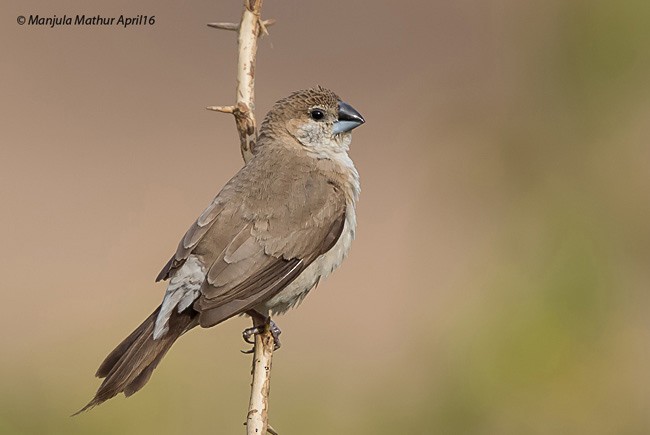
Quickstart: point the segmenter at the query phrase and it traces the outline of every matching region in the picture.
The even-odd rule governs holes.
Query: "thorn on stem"
[[[207,25],[212,28],[220,29],[221,30],[238,31],[240,27],[240,23],[234,23],[219,22],[215,23],[208,23]]]
[[[215,111],[217,111],[223,113],[230,113],[230,114],[234,113],[234,112],[236,108],[233,106],[209,106],[205,108],[208,110]]]
[[[268,36],[269,35],[268,28],[276,23],[276,19],[269,19],[265,20],[259,19],[258,21],[261,33]]]

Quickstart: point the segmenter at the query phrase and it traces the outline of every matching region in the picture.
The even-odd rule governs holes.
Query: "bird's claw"
[[[251,327],[246,329],[242,332],[242,336],[245,342],[249,343],[254,345],[255,341],[252,337],[257,334],[263,333],[267,331],[267,327],[269,331],[270,331],[274,341],[274,351],[279,349],[281,347],[281,343],[279,337],[282,332],[272,319],[268,319],[268,323],[262,325],[256,326]],[[253,353],[254,348],[246,351],[242,350],[241,352],[247,354]]]
[[[274,351],[278,350],[281,346],[281,343],[279,337],[282,331],[279,328],[271,319],[270,322],[270,331],[274,340]]]
[[[256,334],[263,332],[265,328],[255,327],[256,326],[249,328],[245,329],[242,333],[243,340],[247,343],[252,344],[254,344],[254,339],[250,338],[252,337]]]

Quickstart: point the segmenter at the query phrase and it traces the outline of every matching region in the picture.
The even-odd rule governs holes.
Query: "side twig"
[[[254,89],[255,67],[258,38],[263,34],[268,34],[267,28],[275,23],[275,20],[261,20],[261,11],[263,0],[244,0],[244,8],[240,23],[211,23],[207,26],[218,29],[238,32],[238,58],[236,104],[231,106],[211,106],[206,109],[225,113],[229,113],[234,115],[240,139],[240,148],[244,161],[248,162],[254,154],[257,138],[256,123],[254,113]],[[277,434],[268,424],[268,411],[272,357],[275,343],[271,333],[266,327],[265,332],[255,335],[253,358],[251,392],[246,422],[247,435],[265,435],[267,431],[273,435]]]

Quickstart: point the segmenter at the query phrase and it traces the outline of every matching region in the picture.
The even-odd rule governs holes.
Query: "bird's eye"
[[[323,119],[325,115],[323,111],[319,109],[314,109],[310,111],[310,114],[311,118],[317,121]]]

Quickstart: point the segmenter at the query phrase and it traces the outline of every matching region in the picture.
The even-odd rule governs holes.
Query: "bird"
[[[278,348],[280,330],[270,318],[298,305],[313,288],[339,266],[347,255],[356,231],[356,204],[360,194],[359,174],[348,153],[353,129],[365,123],[363,116],[329,89],[319,86],[295,92],[275,103],[262,122],[254,155],[226,184],[195,221],[179,242],[176,252],[161,270],[155,281],[167,281],[167,287],[161,304],[104,359],[95,375],[103,380],[91,401],[74,415],[92,408],[122,393],[128,397],[140,390],[149,380],[154,370],[177,339],[196,326],[211,327],[237,315],[249,315],[256,325],[243,331],[245,341],[268,327]]]

